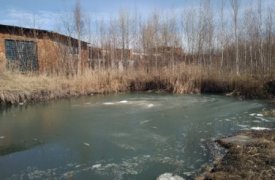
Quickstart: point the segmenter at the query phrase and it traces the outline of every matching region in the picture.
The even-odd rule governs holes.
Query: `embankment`
[[[234,136],[221,139],[216,141],[222,146],[228,150],[224,157],[220,159],[215,162],[213,167],[209,169],[200,176],[195,179],[200,180],[209,180],[240,179],[275,179],[275,130],[266,130],[262,131],[250,131],[242,132]]]
[[[24,74],[17,72],[2,72],[0,75],[0,104],[14,104],[25,103],[70,97],[97,94],[104,94],[124,92],[143,91],[153,90],[154,91],[163,91],[171,93],[183,94],[206,93],[221,93],[246,98],[265,98],[272,97],[273,84],[268,83],[272,77],[258,79],[247,75],[237,76],[230,73],[221,73],[213,69],[196,66],[188,66],[183,64],[172,68],[164,68],[156,70],[129,70],[121,72],[117,70],[86,70],[82,73],[74,76],[62,75],[50,75]]]

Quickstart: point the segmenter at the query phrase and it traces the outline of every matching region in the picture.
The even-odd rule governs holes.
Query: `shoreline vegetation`
[[[162,91],[180,94],[202,93],[225,94],[245,98],[272,98],[275,94],[275,68],[274,54],[275,50],[274,12],[274,7],[263,7],[262,0],[252,3],[248,9],[241,8],[240,0],[222,1],[217,7],[210,1],[201,1],[200,6],[186,9],[182,12],[164,13],[153,11],[145,18],[141,18],[142,14],[138,12],[129,12],[122,9],[116,16],[94,22],[87,16],[86,12],[82,7],[80,1],[76,1],[74,9],[68,13],[68,17],[62,19],[63,24],[62,31],[70,37],[75,37],[79,43],[73,45],[69,43],[65,46],[60,43],[56,43],[57,51],[53,59],[45,52],[42,58],[48,60],[43,70],[35,72],[27,72],[5,71],[10,62],[14,70],[18,65],[0,53],[0,104],[18,104],[84,95],[142,91]],[[85,63],[81,51],[83,47],[80,42],[85,39],[89,44],[89,54]],[[226,8],[232,10],[232,14],[227,14]],[[19,52],[12,52],[20,58]],[[45,45],[45,50],[50,47]]]
[[[236,179],[275,179],[275,171],[274,167],[275,163],[275,130],[264,130],[262,131],[244,131],[232,136],[220,139],[216,141],[219,145],[227,150],[226,154],[222,157],[217,157],[212,167],[206,167],[204,172],[200,176],[195,179],[198,180],[205,180]]]
[[[5,105],[13,105],[64,98],[98,94],[107,94],[125,92],[143,92],[150,91],[157,92],[161,91],[169,93],[182,94],[204,94],[208,93],[215,94],[223,94],[229,96],[236,96],[242,99],[248,98],[273,98],[275,82],[271,81],[272,77],[263,77],[246,75],[238,76],[233,73],[227,73],[216,71],[214,68],[198,66],[193,66],[182,63],[172,68],[165,67],[160,69],[154,69],[150,71],[142,70],[127,70],[123,71],[115,70],[92,70],[88,69],[79,74],[70,76],[60,75],[41,75],[28,73],[24,74],[12,71],[5,71],[0,74],[0,104]]]
[[[72,13],[62,20],[64,25],[63,30],[68,35],[74,37],[78,40],[77,47],[69,46],[61,54],[63,58],[57,59],[49,59],[49,62],[58,61],[46,72],[21,72],[5,70],[7,60],[0,53],[0,105],[20,105],[28,103],[81,96],[87,96],[97,94],[107,94],[124,92],[151,91],[161,91],[178,94],[221,94],[238,97],[242,99],[274,99],[275,93],[275,63],[274,59],[275,47],[274,7],[263,8],[261,0],[247,8],[241,8],[240,1],[235,0],[223,1],[216,7],[209,1],[202,1],[198,7],[189,8],[179,13],[170,13],[154,12],[143,19],[142,14],[125,11],[121,11],[117,16],[99,20],[92,24],[85,14],[78,0]],[[237,137],[241,138],[241,145],[238,139],[233,144],[225,139],[218,142],[229,150],[221,161],[217,162],[212,170],[206,173],[204,179],[274,179],[275,151],[274,131],[262,131],[256,132],[243,132]],[[85,64],[85,69],[81,65],[81,39],[89,38],[89,43],[94,50],[89,54],[89,63]],[[136,53],[134,57],[127,55],[131,50]],[[72,55],[72,47],[78,54]],[[227,15],[228,10],[232,11],[232,15]],[[133,63],[131,67],[126,65]]]

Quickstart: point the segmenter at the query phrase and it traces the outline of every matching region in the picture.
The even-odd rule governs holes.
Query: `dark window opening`
[[[8,61],[7,65],[9,69],[19,68],[20,71],[34,71],[38,69],[38,68],[37,47],[36,42],[28,41],[8,40],[5,40],[6,57]]]
[[[70,49],[70,54],[74,55],[78,55],[79,54],[78,47],[76,46],[71,46]]]

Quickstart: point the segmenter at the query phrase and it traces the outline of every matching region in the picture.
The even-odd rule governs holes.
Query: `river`
[[[167,172],[191,180],[200,170],[202,166],[212,161],[216,146],[213,142],[214,139],[233,134],[241,130],[263,127],[268,128],[275,128],[275,119],[271,117],[263,117],[262,112],[270,107],[265,102],[257,100],[241,101],[234,98],[214,95],[175,95],[167,94],[136,93],[130,94],[85,97],[31,105],[24,105],[7,108],[2,107],[0,114],[0,175],[1,179],[112,179],[154,179]]]

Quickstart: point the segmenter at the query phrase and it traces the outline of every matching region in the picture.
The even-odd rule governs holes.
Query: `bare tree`
[[[84,28],[84,24],[83,15],[84,17],[82,10],[83,12],[81,5],[80,0],[77,0],[76,4],[75,5],[73,13],[74,15],[74,24],[77,37],[78,41],[78,72],[81,72],[82,54],[82,49],[81,40]]]
[[[239,6],[239,2],[241,1],[237,0],[230,0],[233,13],[233,17],[234,31],[235,47],[235,56],[236,70],[236,74],[239,75],[240,75],[239,62],[239,46],[238,29],[238,20]]]
[[[271,8],[269,8],[267,14],[266,21],[265,19],[266,35],[267,33],[266,40],[266,56],[267,61],[266,64],[265,64],[268,69],[269,74],[273,73],[272,72],[272,69],[274,64],[271,63],[275,61],[273,60],[272,62],[272,54],[273,56],[274,59],[274,50],[273,51],[274,45],[274,39],[273,22],[273,18],[272,13],[273,13]]]
[[[221,0],[221,17],[220,15],[221,19],[220,18],[221,22],[221,30],[220,37],[221,53],[221,59],[220,68],[223,68],[224,64],[224,49],[225,41],[224,43],[225,39],[225,27],[224,16],[224,12],[225,0]]]

